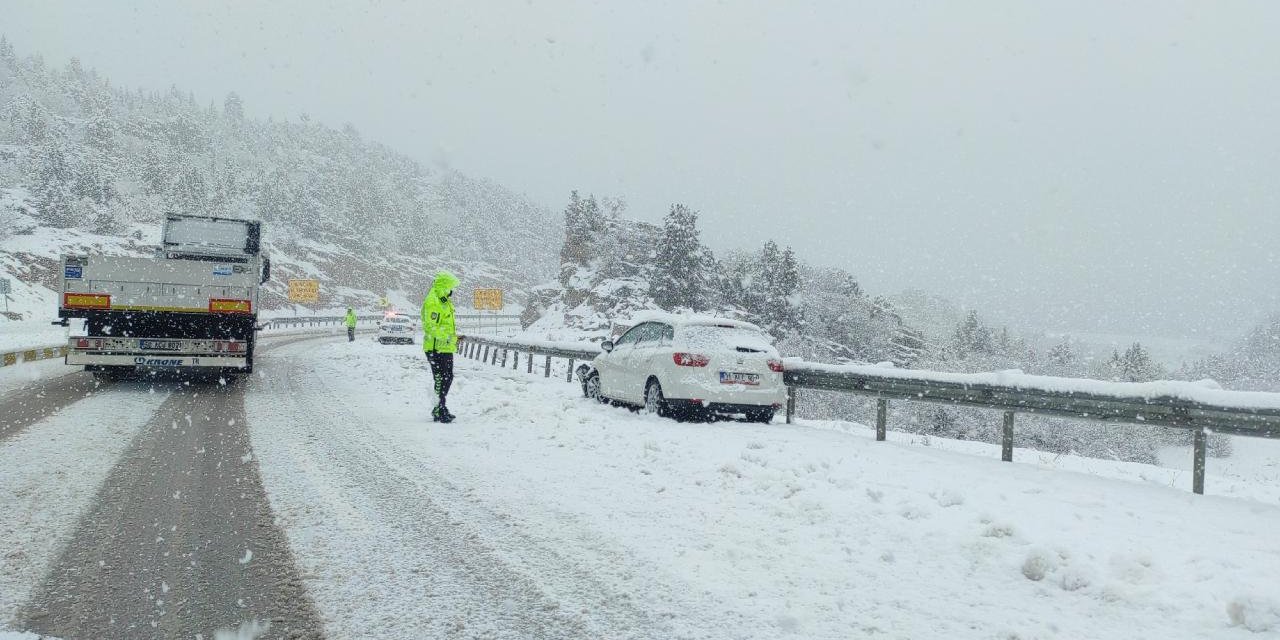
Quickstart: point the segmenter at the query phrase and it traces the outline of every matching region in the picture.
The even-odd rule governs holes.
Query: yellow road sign
[[[319,280],[300,280],[290,279],[288,282],[288,298],[290,302],[311,303],[316,303],[319,299]]]
[[[497,311],[503,309],[503,291],[500,289],[492,288],[490,289],[475,289],[473,292],[473,303],[472,308],[476,310],[492,310]]]

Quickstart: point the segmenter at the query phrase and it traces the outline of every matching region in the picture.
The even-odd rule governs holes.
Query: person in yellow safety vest
[[[357,317],[352,307],[348,307],[344,321],[344,325],[347,327],[347,331],[349,342],[354,341],[355,329],[357,321]]]
[[[454,289],[459,283],[458,278],[446,270],[437,272],[431,288],[423,302],[421,313],[423,332],[423,347],[433,375],[434,389],[438,402],[432,411],[433,422],[450,423],[456,418],[447,408],[447,395],[454,379],[453,362],[459,339],[456,330],[453,304],[451,298]]]

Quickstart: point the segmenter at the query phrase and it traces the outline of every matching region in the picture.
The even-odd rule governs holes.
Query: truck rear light
[[[784,366],[782,360],[772,359],[768,359],[768,366],[771,371],[780,373],[784,371]]]
[[[63,306],[67,308],[109,309],[111,305],[111,295],[102,294],[66,293],[64,295]]]
[[[213,343],[213,351],[221,353],[243,353],[247,351],[247,346],[245,342],[237,341],[222,341],[220,340]]]
[[[75,348],[80,349],[97,350],[102,348],[103,341],[101,339],[83,338],[77,338],[75,342]]]
[[[252,308],[251,301],[240,299],[215,299],[209,299],[209,311],[213,313],[252,313]]]
[[[673,361],[677,366],[696,367],[706,367],[709,363],[709,358],[704,355],[689,353],[678,352],[673,354]]]

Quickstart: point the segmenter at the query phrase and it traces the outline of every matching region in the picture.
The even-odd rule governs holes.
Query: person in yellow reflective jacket
[[[347,328],[347,331],[349,342],[354,341],[355,328],[357,321],[357,317],[352,307],[348,307],[346,313],[344,324]]]
[[[454,308],[451,298],[454,289],[459,283],[458,278],[446,270],[437,273],[430,291],[423,301],[421,316],[423,331],[423,345],[433,376],[434,390],[439,402],[432,412],[433,422],[451,423],[456,417],[447,409],[447,395],[454,379],[453,362],[458,343],[454,314]]]

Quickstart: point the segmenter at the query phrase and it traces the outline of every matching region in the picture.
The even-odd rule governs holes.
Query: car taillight
[[[780,373],[784,371],[784,366],[782,360],[770,359],[768,362],[768,366],[771,371]]]
[[[677,366],[698,367],[706,367],[709,363],[709,357],[698,354],[677,352],[673,354],[673,361]]]
[[[102,349],[102,339],[77,338],[75,348],[80,349]]]

